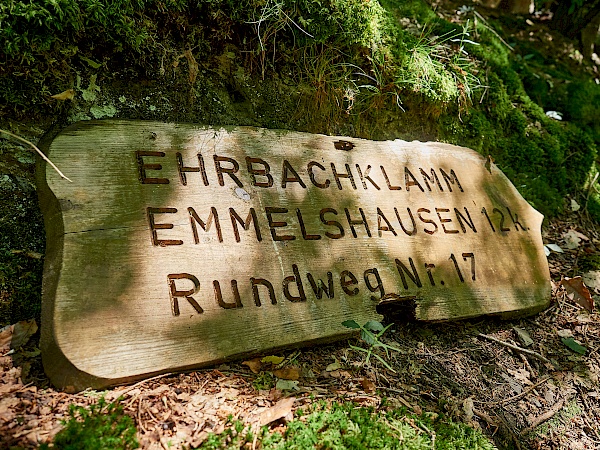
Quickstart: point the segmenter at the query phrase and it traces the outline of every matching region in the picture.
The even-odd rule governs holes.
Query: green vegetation
[[[400,351],[399,349],[384,343],[380,339],[387,330],[395,324],[390,324],[385,327],[379,322],[375,321],[368,321],[362,326],[353,320],[349,320],[342,322],[345,327],[358,330],[361,329],[361,340],[369,346],[366,348],[350,345],[350,348],[365,355],[364,364],[368,366],[371,356],[373,356],[385,366],[390,371],[395,372],[395,371],[386,360],[390,358],[390,351]],[[383,350],[385,354],[385,358],[381,356],[376,352],[379,350]]]
[[[431,415],[418,416],[399,410],[384,413],[375,411],[371,408],[355,407],[351,404],[334,404],[328,407],[323,403],[314,405],[305,414],[299,410],[296,414],[296,419],[288,423],[284,433],[270,432],[267,426],[258,431],[257,441],[260,449],[304,449],[313,448],[342,450],[348,449],[491,449],[495,448],[481,433],[465,425],[454,423],[448,420]],[[243,448],[253,443],[255,436],[239,422],[235,422],[220,435],[211,435],[200,448],[206,450],[226,449],[230,450]]]
[[[45,235],[35,193],[28,180],[21,176],[0,175],[0,248],[0,327],[33,318],[39,318],[41,307],[41,278]],[[0,159],[10,160],[10,156],[4,147],[0,144]],[[26,150],[19,156],[23,161],[30,156]],[[21,224],[27,224],[26,228]]]
[[[64,114],[71,105],[50,100],[48,95],[75,87],[80,95],[90,90],[84,80],[106,86],[124,80],[167,80],[173,97],[163,109],[151,104],[141,117],[222,123],[249,122],[256,125],[330,133],[346,133],[368,138],[434,139],[471,147],[487,157],[488,153],[535,207],[550,216],[562,210],[565,196],[582,193],[595,160],[600,134],[599,122],[600,86],[559,64],[550,64],[548,58],[526,43],[515,45],[516,52],[500,39],[503,32],[498,23],[490,24],[467,8],[461,25],[442,20],[423,0],[396,2],[385,0],[247,0],[239,2],[228,0],[43,0],[31,3],[9,0],[0,4],[0,52],[5,56],[0,81],[0,115]],[[85,112],[71,111],[71,119],[120,115],[139,117],[140,102],[123,109],[115,99],[105,99],[98,89],[72,109],[81,108],[87,101]],[[595,193],[586,206],[598,217],[600,211]],[[546,109],[562,112],[564,123],[546,116]],[[271,94],[257,93],[260,78]],[[168,78],[181,63],[180,77]],[[287,111],[277,113],[275,101]],[[209,95],[215,104],[207,105]]]
[[[97,404],[91,405],[88,409],[78,406],[70,405],[70,418],[65,423],[65,427],[55,436],[53,448],[64,450],[126,450],[138,448],[138,443],[136,439],[136,429],[133,419],[124,414],[122,406],[116,403],[107,404],[104,398],[100,398]],[[50,448],[46,445],[42,445],[42,450]]]

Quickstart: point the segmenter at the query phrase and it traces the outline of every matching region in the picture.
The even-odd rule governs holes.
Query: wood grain
[[[540,234],[542,218],[520,195],[499,169],[472,150],[438,143],[391,141],[384,142],[242,127],[226,128],[133,121],[94,121],[75,124],[61,132],[44,151],[74,183],[68,183],[42,164],[39,173],[39,191],[48,237],[43,294],[42,344],[45,369],[57,386],[79,389],[123,383],[154,374],[211,364],[231,358],[348,336],[343,320],[365,321],[380,318],[376,309],[381,302],[413,303],[413,319],[429,321],[449,320],[485,315],[533,314],[547,306],[550,294],[549,272]]]

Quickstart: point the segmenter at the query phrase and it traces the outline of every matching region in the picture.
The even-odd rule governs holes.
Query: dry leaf
[[[14,325],[13,334],[11,344],[11,349],[17,349],[21,347],[26,344],[30,337],[37,332],[38,328],[34,318],[28,321],[21,321]]]
[[[370,380],[366,378],[362,378],[364,379],[361,379],[361,384],[363,388],[366,393],[373,393],[375,392],[376,388],[375,384]]]
[[[557,335],[562,338],[566,338],[573,337],[573,334],[571,330],[567,329],[560,329],[562,330],[557,330]]]
[[[600,271],[596,270],[597,271],[590,271],[586,273],[582,274],[583,282],[584,280],[585,285],[594,289],[600,288]]]
[[[10,345],[12,338],[13,333],[14,325],[8,325],[1,329],[0,330],[0,352],[3,353],[4,351],[8,351],[10,349]]]
[[[580,233],[578,233],[573,230],[570,230],[562,235],[563,238],[565,242],[565,247],[568,249],[575,249],[579,246],[581,238],[577,235]]]
[[[247,365],[250,369],[252,372],[256,374],[260,372],[262,365],[261,358],[254,358],[254,359],[242,362],[243,365]]]
[[[544,247],[557,253],[564,253],[564,250],[559,246],[555,244],[546,244],[548,245],[544,245]],[[551,253],[547,253],[546,256],[547,256]]]
[[[343,366],[336,360],[335,362],[328,365],[325,370],[328,372],[330,372],[338,370],[342,368]]]
[[[276,370],[273,373],[277,378],[289,380],[298,380],[300,376],[300,371],[298,368],[292,367],[287,367],[282,369]]]
[[[291,415],[292,409],[293,404],[295,400],[295,397],[290,397],[281,400],[271,407],[267,409],[260,414],[259,421],[260,426],[266,425],[272,422],[285,417]]]
[[[560,283],[564,286],[567,292],[576,303],[585,308],[587,311],[592,312],[594,305],[594,301],[588,289],[585,285],[581,276],[571,278],[566,278],[562,279]]]
[[[75,94],[75,90],[73,89],[69,89],[59,94],[52,95],[51,98],[52,98],[63,101],[70,100],[74,99]]]
[[[517,334],[519,339],[524,346],[527,347],[533,344],[534,342],[531,337],[529,333],[525,330],[519,327],[513,327],[513,329]]]
[[[519,369],[513,370],[506,368],[507,372],[511,374],[516,380],[522,383],[527,385],[531,385],[532,383],[530,379],[531,375],[531,373],[525,369]]]
[[[299,381],[291,380],[287,380],[279,379],[276,384],[276,389],[281,390],[292,390],[296,391],[300,390],[299,383]]]
[[[276,365],[281,364],[284,360],[285,359],[284,357],[276,356],[270,355],[272,356],[267,356],[261,359],[261,362],[266,363],[270,363],[274,365]]]

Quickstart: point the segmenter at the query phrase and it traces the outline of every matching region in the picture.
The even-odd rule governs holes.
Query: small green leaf
[[[377,341],[377,340],[373,334],[364,328],[362,331],[361,329],[361,339],[367,343],[369,345],[374,345]]]
[[[383,326],[380,322],[376,321],[368,321],[364,326],[365,329],[376,332],[384,330]]]
[[[80,59],[87,63],[88,65],[94,69],[97,69],[101,67],[102,65],[102,63],[98,63],[84,56],[80,55],[79,54]]]
[[[356,321],[352,320],[349,320],[342,322],[342,325],[348,328],[355,329],[359,329],[360,327],[360,326]]]
[[[571,337],[567,338],[560,338],[564,345],[565,345],[575,352],[582,354],[582,355],[586,353],[587,349],[587,348],[579,344]]]

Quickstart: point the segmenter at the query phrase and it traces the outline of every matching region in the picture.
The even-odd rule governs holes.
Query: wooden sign
[[[357,139],[251,128],[207,128],[195,125],[129,121],[94,121],[75,124],[58,135],[45,151],[53,162],[74,182],[63,180],[48,166],[40,167],[40,195],[48,236],[43,292],[42,347],[45,368],[55,385],[77,389],[122,383],[153,374],[181,370],[260,352],[347,336],[343,321],[353,319],[360,323],[379,318],[377,305],[393,302],[415,320],[438,321],[485,315],[530,314],[547,307],[550,296],[549,272],[540,234],[542,216],[527,203],[497,167],[469,149],[444,144],[396,141],[378,142]]]

